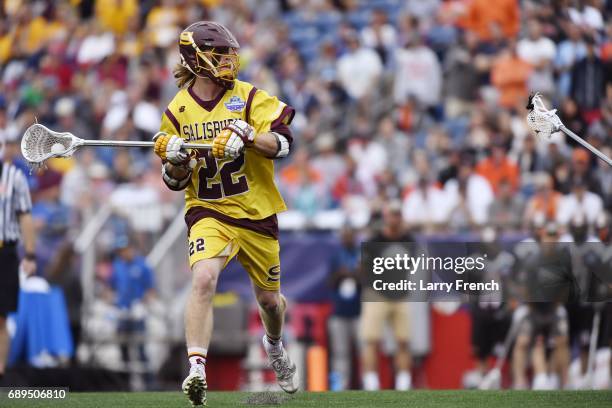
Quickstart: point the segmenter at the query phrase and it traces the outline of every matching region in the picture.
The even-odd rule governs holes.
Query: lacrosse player
[[[194,406],[206,403],[206,381],[205,364],[213,325],[212,302],[219,273],[236,256],[250,276],[265,330],[263,344],[279,384],[284,391],[292,393],[297,390],[296,366],[290,361],[281,340],[286,301],[280,293],[280,269],[277,214],[287,209],[274,183],[274,160],[288,156],[292,140],[289,127],[295,112],[293,108],[248,83],[236,79],[239,67],[238,41],[224,25],[208,21],[200,21],[189,26],[180,33],[179,46],[181,61],[174,73],[179,90],[163,114],[160,132],[154,137],[156,154],[162,159],[162,178],[171,190],[185,190],[186,209],[185,218],[188,227],[189,259],[192,270],[192,286],[185,313],[185,330],[190,372],[182,387]],[[212,145],[211,155],[193,154],[182,146],[186,142]]]

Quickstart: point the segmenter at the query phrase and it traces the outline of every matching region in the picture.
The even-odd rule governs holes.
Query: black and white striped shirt
[[[22,171],[10,163],[4,163],[0,160],[0,243],[12,243],[17,242],[20,238],[20,232],[19,215],[30,212],[32,208],[31,200],[28,183],[26,178]]]

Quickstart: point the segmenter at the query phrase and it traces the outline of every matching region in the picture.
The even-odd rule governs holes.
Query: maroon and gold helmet
[[[181,32],[179,42],[179,48],[182,64],[194,74],[199,77],[207,77],[217,84],[228,89],[232,89],[239,69],[239,61],[237,51],[240,46],[233,34],[225,27],[219,23],[208,21],[201,21],[192,24]]]

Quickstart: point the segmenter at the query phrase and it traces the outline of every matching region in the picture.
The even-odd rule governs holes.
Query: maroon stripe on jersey
[[[165,111],[165,113],[168,118],[174,126],[176,131],[177,131],[177,135],[181,136],[180,135],[180,126],[178,121],[172,112],[171,112],[168,107]]]
[[[222,89],[222,90],[214,99],[205,101],[200,98],[193,90],[193,84],[188,89],[189,94],[194,100],[200,106],[207,111],[212,111],[221,100],[225,94],[226,89]]]
[[[252,103],[252,102],[257,91],[257,89],[254,85],[253,87],[249,93],[246,103],[245,114],[245,120],[248,124],[249,123],[250,115],[250,110]]]
[[[274,131],[274,127],[279,126],[281,124],[291,125],[290,124],[292,120],[295,115],[295,109],[292,107],[287,105],[283,109],[281,113],[278,118],[273,121],[271,125],[271,130]],[[286,124],[284,121],[286,117],[287,119]]]
[[[272,122],[271,126],[270,131],[285,135],[287,138],[290,144],[294,141],[290,130],[288,126],[292,121],[295,114],[295,109],[288,105],[283,108],[283,110],[277,119]],[[286,123],[284,123],[285,118],[288,118]]]
[[[201,219],[209,217],[230,225],[251,230],[271,237],[278,240],[279,233],[278,222],[276,214],[270,216],[261,220],[253,220],[245,218],[236,219],[207,208],[197,206],[189,209],[185,215],[185,221],[187,225],[189,234],[192,227]]]

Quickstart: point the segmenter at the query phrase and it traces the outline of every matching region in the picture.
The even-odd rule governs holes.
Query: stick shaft
[[[511,348],[518,334],[523,322],[527,318],[524,316],[519,319],[513,320],[510,328],[508,332],[504,341],[502,353],[496,361],[495,368],[501,370],[507,358]]]
[[[83,140],[82,146],[99,146],[122,147],[150,147],[154,146],[154,142],[150,141],[126,141],[104,140]],[[184,148],[193,149],[201,149],[206,150],[211,149],[212,145],[207,145],[191,143],[182,144]]]
[[[601,309],[597,307],[593,319],[593,323],[592,330],[589,343],[589,353],[587,363],[587,374],[590,382],[591,382],[590,386],[592,387],[592,383],[595,366],[595,360],[597,349],[597,342],[599,334],[599,330],[601,317]]]
[[[586,148],[605,162],[612,167],[612,160],[599,150],[563,125],[561,125],[559,129]]]

